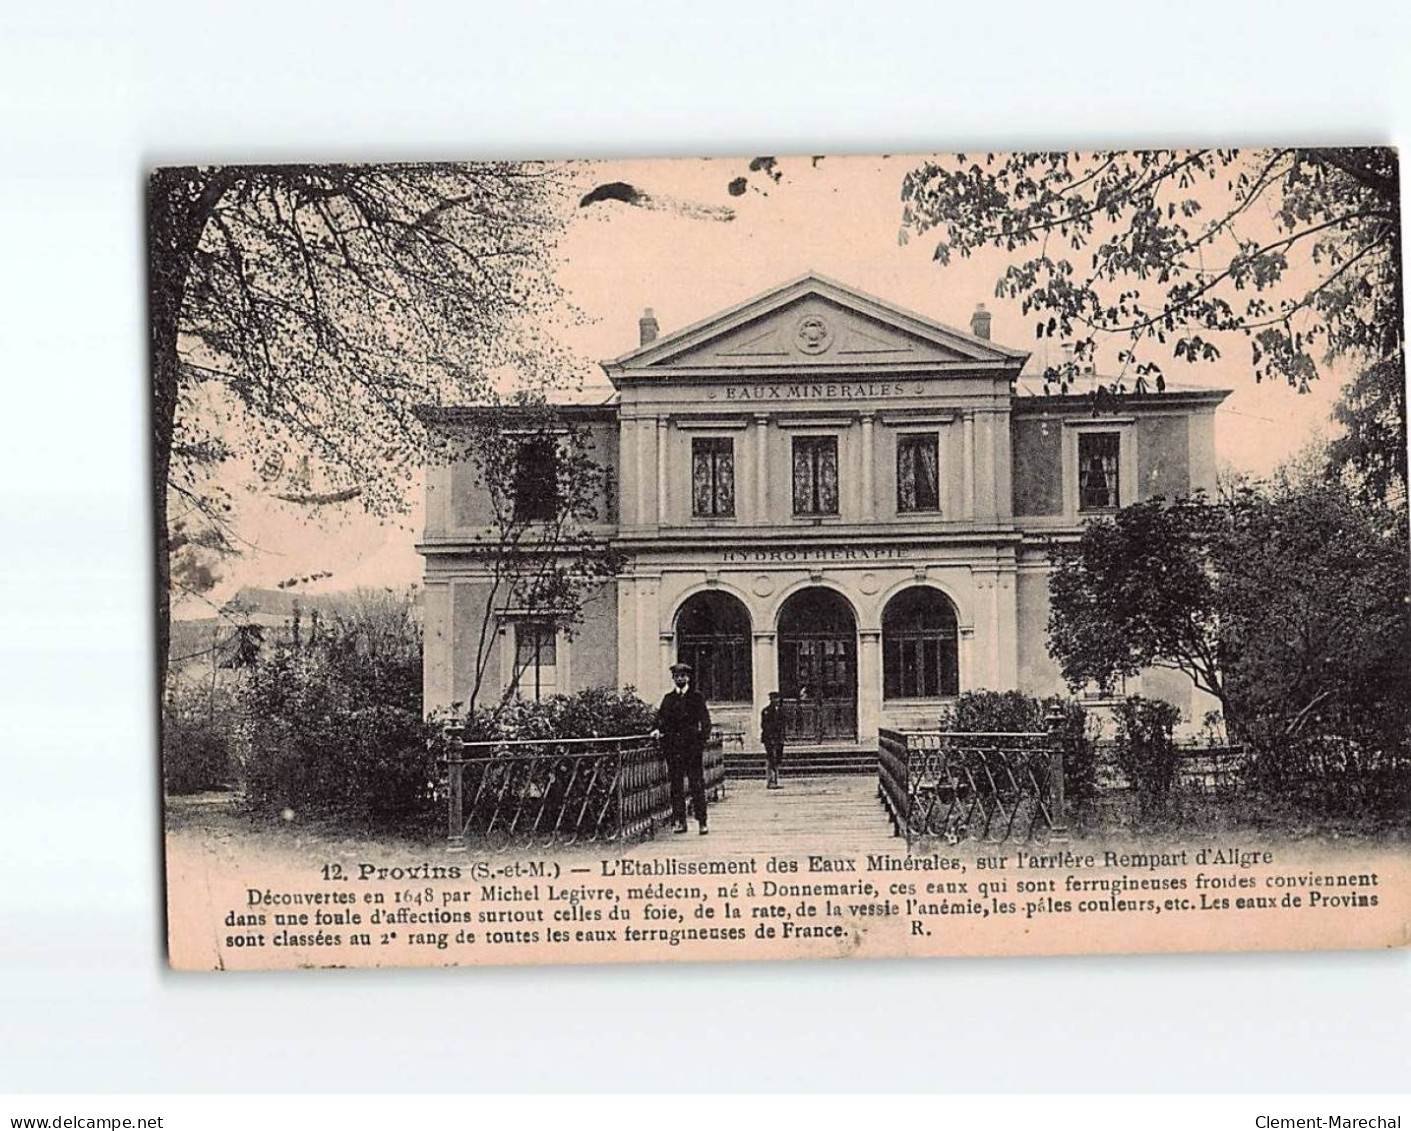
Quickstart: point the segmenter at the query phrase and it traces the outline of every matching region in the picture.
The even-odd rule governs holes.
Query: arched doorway
[[[779,685],[784,703],[786,741],[794,743],[818,743],[855,740],[857,735],[857,643],[855,617],[845,598],[825,588],[808,588],[789,596],[780,611],[778,625]]]
[[[676,619],[676,653],[678,661],[692,665],[694,687],[711,703],[750,703],[752,699],[751,625],[748,611],[742,602],[726,592],[705,591],[693,595],[681,606]]]
[[[928,586],[914,586],[901,591],[888,602],[882,615],[883,681],[883,699],[935,699],[953,697],[959,694],[958,625],[954,607],[945,595]]]

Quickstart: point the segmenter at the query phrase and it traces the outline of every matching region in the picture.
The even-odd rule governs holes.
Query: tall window
[[[1078,457],[1079,511],[1114,509],[1119,506],[1119,464],[1120,444],[1119,433],[1080,433],[1078,440]]]
[[[899,435],[897,439],[897,507],[899,512],[939,512],[938,462],[938,433],[933,433]]]
[[[519,621],[514,625],[515,643],[515,665],[516,687],[522,697],[537,700],[546,699],[558,691],[557,666],[557,633],[552,623],[537,621]]]
[[[796,437],[793,442],[793,485],[794,513],[802,515],[838,514],[838,457],[836,436]]]
[[[535,437],[522,442],[518,453],[514,478],[514,501],[516,518],[521,521],[548,521],[554,518],[558,503],[558,449],[552,437]]]
[[[692,666],[694,687],[709,701],[749,703],[752,697],[751,632],[749,614],[740,600],[721,592],[703,592],[691,597],[679,612],[676,625],[677,659]]]
[[[888,603],[882,617],[884,698],[939,698],[956,696],[959,692],[958,665],[958,628],[954,609],[944,595],[928,587],[918,586],[904,590]]]
[[[693,474],[693,514],[698,517],[733,517],[734,511],[733,439],[726,438],[697,438],[692,440]]]

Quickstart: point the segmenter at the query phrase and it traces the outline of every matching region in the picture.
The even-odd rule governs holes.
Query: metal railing
[[[1171,785],[1174,790],[1186,794],[1222,795],[1236,792],[1243,782],[1249,759],[1246,748],[1238,744],[1190,741],[1178,744]],[[1095,783],[1100,790],[1130,790],[1133,786],[1117,762],[1117,742],[1107,740],[1096,743]]]
[[[450,848],[461,849],[472,839],[493,847],[509,844],[553,845],[600,841],[615,842],[652,834],[671,817],[669,770],[655,739],[647,734],[610,737],[466,742],[452,729],[447,760],[448,837]],[[721,740],[714,738],[706,744],[703,761],[705,791],[710,798],[720,801],[725,789],[725,766]]]
[[[889,813],[895,834],[906,837],[908,847],[919,838],[940,837],[952,842],[967,839],[1002,841],[1018,836],[1030,840],[1041,834],[1060,841],[1067,835],[1062,748],[1052,728],[1049,732],[990,732],[897,731],[879,730],[879,797]]]

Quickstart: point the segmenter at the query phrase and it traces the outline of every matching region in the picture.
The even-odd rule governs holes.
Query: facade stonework
[[[610,469],[617,490],[603,503],[601,533],[625,555],[622,573],[589,601],[573,639],[558,640],[551,675],[553,690],[628,684],[650,701],[664,693],[669,663],[686,656],[700,669],[716,723],[758,750],[758,716],[772,689],[783,691],[791,743],[872,746],[878,728],[933,724],[939,704],[963,690],[1017,688],[1035,695],[1064,690],[1047,648],[1047,543],[1077,536],[1086,517],[1156,495],[1172,497],[1214,485],[1214,416],[1222,391],[1124,395],[1097,415],[1088,397],[1030,395],[1020,375],[1028,355],[990,341],[988,316],[978,313],[966,334],[811,274],[673,334],[643,333],[644,345],[603,365],[617,392],[609,404],[563,409],[592,434],[596,458]],[[486,537],[484,492],[464,465],[429,472],[426,537],[426,699],[428,710],[464,701],[489,587],[473,548]],[[497,618],[490,670],[512,671],[514,617]],[[1191,717],[1204,708],[1197,695],[1164,673],[1150,682]]]

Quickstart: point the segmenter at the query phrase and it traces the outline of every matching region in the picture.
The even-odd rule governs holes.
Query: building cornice
[[[612,362],[603,363],[604,370],[616,388],[669,386],[675,384],[728,384],[839,381],[866,383],[880,374],[908,378],[963,379],[969,377],[984,379],[1015,378],[1021,371],[1024,358],[990,360],[920,361],[803,361],[773,364],[680,364],[660,369],[622,369]]]
[[[472,424],[495,418],[540,417],[550,420],[611,422],[617,420],[618,410],[617,404],[548,404],[532,406],[492,405],[417,406],[413,412],[423,424],[450,426]]]
[[[1043,395],[1015,395],[1011,401],[1011,413],[1016,416],[1089,416],[1095,420],[1114,418],[1130,419],[1135,415],[1156,412],[1218,407],[1233,391],[1228,389],[1184,390],[1155,393],[1134,393],[1108,394],[1097,406],[1091,394]]]

